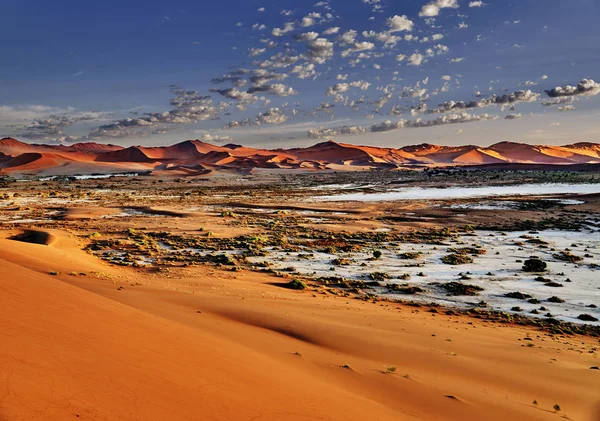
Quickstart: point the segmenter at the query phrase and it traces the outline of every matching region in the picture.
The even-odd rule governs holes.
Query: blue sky
[[[0,5],[5,43],[0,44],[0,134],[34,142],[64,143],[90,141],[130,144],[168,144],[191,138],[274,147],[296,146],[330,138],[345,142],[397,146],[408,143],[491,143],[502,140],[550,143],[597,141],[600,85],[589,79],[600,80],[599,30],[600,4],[597,0],[432,0],[228,1],[107,1],[101,2],[22,0],[5,0]],[[550,88],[575,86],[547,93]],[[210,82],[227,75],[222,84]]]

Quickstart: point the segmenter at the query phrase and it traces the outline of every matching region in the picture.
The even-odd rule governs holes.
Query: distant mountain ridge
[[[59,173],[68,174],[97,172],[106,173],[121,171],[181,171],[186,175],[200,170],[204,174],[217,170],[241,171],[246,172],[256,169],[281,169],[350,170],[376,168],[395,168],[421,166],[472,166],[510,164],[554,165],[600,164],[600,143],[582,142],[562,146],[544,145],[535,145],[513,142],[501,142],[485,147],[475,145],[451,146],[428,144],[409,145],[399,148],[364,146],[328,141],[301,148],[279,149],[262,149],[233,144],[218,146],[198,140],[187,140],[170,146],[154,147],[137,146],[125,147],[110,144],[84,143],[64,145],[30,144],[11,138],[2,138],[0,142],[0,173]]]

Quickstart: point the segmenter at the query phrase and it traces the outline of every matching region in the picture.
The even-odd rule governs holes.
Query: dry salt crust
[[[517,209],[524,203],[515,201],[508,201],[486,201],[475,203],[453,204],[446,208],[455,209],[489,210],[506,210]],[[572,199],[543,199],[544,201],[553,202],[559,205],[567,206],[585,204],[585,201]]]
[[[115,174],[99,174],[83,175],[79,175],[69,176],[77,180],[100,179],[105,179],[113,177],[132,177],[139,176],[139,173],[119,173]],[[55,180],[61,178],[60,176],[50,176],[46,177],[39,178],[39,181],[50,181]],[[30,181],[27,179],[20,179],[16,181]]]
[[[600,193],[600,184],[548,184],[524,184],[513,186],[456,187],[444,188],[429,188],[413,187],[387,190],[383,192],[373,193],[357,193],[317,196],[312,200],[321,201],[352,201],[371,202],[405,200],[426,200],[459,199],[482,197],[505,196],[547,195],[564,194],[583,194]]]
[[[540,314],[530,316],[543,317],[549,312],[559,320],[582,323],[576,316],[586,313],[600,319],[600,309],[586,307],[592,303],[600,307],[600,268],[591,268],[590,264],[600,265],[600,235],[594,231],[572,232],[556,230],[549,230],[533,234],[523,231],[503,234],[490,231],[477,231],[476,236],[461,236],[458,242],[446,247],[422,244],[407,244],[393,245],[389,243],[373,244],[384,253],[379,260],[371,260],[372,252],[329,254],[307,250],[299,253],[272,251],[268,256],[248,258],[255,263],[265,261],[270,263],[275,270],[282,270],[292,267],[301,275],[317,277],[337,276],[357,280],[369,280],[369,273],[384,272],[391,276],[390,283],[416,285],[426,291],[416,295],[389,294],[386,288],[376,288],[376,293],[388,297],[424,302],[435,302],[445,305],[467,308],[481,301],[485,301],[490,309],[516,313],[512,308],[518,306],[523,310],[518,314],[527,314],[537,308]],[[451,247],[471,247],[475,243],[487,250],[487,254],[473,257],[475,263],[455,266],[442,263],[441,259]],[[448,296],[445,290],[430,283],[442,283],[460,280],[460,273],[468,273],[471,279],[462,282],[484,288],[477,296]],[[548,272],[541,274],[526,273],[522,269],[523,261],[532,256],[538,256],[548,263]],[[580,265],[554,259],[553,254],[568,248],[577,255],[591,254]],[[541,304],[530,304],[525,300],[507,298],[504,294],[516,291],[526,293],[540,300]],[[534,244],[515,245],[515,242],[526,242],[522,236],[529,236],[549,242],[546,249]],[[424,253],[421,258],[409,260],[398,259],[398,253],[417,251]],[[353,260],[352,265],[332,268],[334,258],[345,258]],[[564,286],[550,287],[533,279],[540,275]],[[559,304],[546,301],[553,296],[559,296],[566,303]],[[398,279],[404,274],[410,274],[410,280]],[[307,252],[314,254],[309,259],[301,258],[297,255],[307,256]],[[426,273],[425,277],[417,276],[421,272]],[[543,305],[547,310],[539,310]],[[599,321],[590,323],[600,325]]]

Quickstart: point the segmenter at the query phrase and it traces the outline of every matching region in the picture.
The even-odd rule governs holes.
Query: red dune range
[[[354,145],[329,141],[302,148],[282,149],[261,149],[232,144],[218,146],[198,140],[189,140],[169,146],[159,147],[132,146],[126,147],[111,144],[81,143],[61,145],[30,144],[11,138],[0,139],[0,173],[41,173],[64,174],[87,173],[108,173],[122,171],[151,171],[172,170],[192,174],[205,174],[217,170],[250,171],[254,169],[334,169],[393,168],[423,166],[465,166],[526,164],[549,165],[600,164],[600,144],[584,142],[561,146],[538,145],[510,142],[502,142],[486,147],[474,145],[458,146],[447,146],[428,144],[411,145],[398,148],[388,148]]]

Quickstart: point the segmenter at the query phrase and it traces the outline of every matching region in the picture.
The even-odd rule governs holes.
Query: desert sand
[[[445,316],[391,304],[355,302],[333,296],[314,297],[270,286],[270,279],[252,274],[233,275],[199,269],[147,284],[134,270],[115,269],[82,252],[68,233],[54,232],[41,245],[0,239],[2,290],[1,318],[3,390],[0,413],[5,420],[114,419],[142,420],[179,419],[334,419],[537,420],[556,418],[552,406],[557,403],[570,419],[595,420],[599,379],[592,367],[598,360],[589,352],[598,342],[585,337],[554,341],[530,329],[481,323],[459,316]],[[66,275],[49,276],[50,268]],[[67,275],[72,271],[89,274],[85,276]]]
[[[596,336],[558,335],[533,327],[487,321],[430,307],[359,298],[318,287],[299,292],[280,287],[287,280],[251,270],[234,271],[208,264],[154,268],[114,266],[83,250],[93,239],[93,230],[116,233],[129,228],[183,233],[208,225],[219,239],[258,231],[181,202],[174,206],[158,205],[170,199],[164,196],[121,214],[107,199],[84,203],[70,199],[60,218],[25,229],[6,222],[0,236],[0,335],[3,345],[0,352],[0,420],[196,420],[200,419],[273,420],[549,420],[563,417],[574,420],[598,420],[600,384]],[[360,232],[382,226],[371,217],[388,211],[379,205],[267,204],[257,203],[247,217],[284,208],[307,213],[330,212],[328,229]],[[6,208],[5,212],[32,208],[26,184],[13,199],[29,208]],[[400,222],[406,228],[431,225],[426,219]],[[34,201],[45,211],[61,198]],[[418,213],[423,205],[416,202],[405,209]],[[238,203],[236,212],[253,205]],[[473,214],[486,219],[485,211]]]

